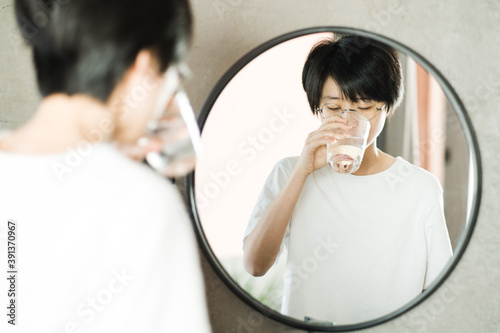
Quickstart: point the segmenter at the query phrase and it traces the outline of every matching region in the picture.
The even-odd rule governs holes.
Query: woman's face
[[[328,103],[334,103],[339,105],[343,110],[348,109],[354,109],[359,104],[363,102],[370,102],[376,105],[377,108],[382,108],[385,103],[380,101],[364,100],[350,101],[343,98],[340,89],[333,79],[330,76],[325,82],[321,94],[319,106],[320,107]],[[370,129],[367,141],[367,146],[372,145],[383,129],[387,115],[384,107],[382,110],[377,112],[376,116],[370,120]]]

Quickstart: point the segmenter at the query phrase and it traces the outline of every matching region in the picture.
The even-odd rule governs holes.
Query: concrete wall
[[[216,82],[231,65],[254,47],[274,37],[298,29],[324,25],[360,28],[377,32],[394,39],[417,51],[437,67],[453,86],[464,102],[478,136],[483,161],[483,198],[477,226],[469,246],[458,266],[440,289],[418,307],[402,317],[362,332],[500,332],[500,218],[500,206],[498,202],[500,179],[498,172],[500,136],[500,70],[498,66],[500,55],[500,5],[499,1],[431,0],[420,1],[402,0],[391,1],[357,0],[274,1],[256,0],[192,0],[196,23],[195,39],[189,62],[194,74],[187,86],[194,108],[199,110]],[[29,53],[22,44],[15,28],[12,10],[12,0],[0,0],[0,129],[16,127],[27,119],[36,107],[38,100]],[[212,270],[207,261],[203,261],[211,317],[215,332],[297,332],[269,319],[261,316],[233,295]]]

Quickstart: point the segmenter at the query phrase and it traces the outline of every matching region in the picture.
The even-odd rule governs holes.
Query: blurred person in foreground
[[[125,155],[118,147],[127,147],[129,152],[135,149],[135,158],[145,154],[137,145],[147,132],[148,123],[173,107],[181,79],[184,58],[191,38],[192,22],[190,9],[186,0],[147,0],[140,3],[128,0],[91,0],[51,1],[15,0],[15,9],[18,25],[32,51],[39,89],[43,98],[32,118],[21,127],[0,137],[0,181],[2,188],[0,199],[1,268],[4,273],[13,268],[18,272],[2,279],[2,302],[12,309],[4,309],[1,332],[32,332],[210,332],[201,272],[194,235],[182,201],[174,186],[158,173]],[[5,293],[9,288],[13,290],[7,301]],[[8,264],[6,250],[11,256]]]

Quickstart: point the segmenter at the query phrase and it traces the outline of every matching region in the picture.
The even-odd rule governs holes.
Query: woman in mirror
[[[286,248],[287,257],[281,313],[300,319],[327,321],[338,325],[358,323],[378,318],[400,308],[425,290],[440,273],[453,254],[444,218],[442,189],[437,179],[428,172],[411,164],[402,158],[390,156],[377,148],[377,141],[386,121],[397,109],[403,94],[402,71],[396,49],[376,41],[347,35],[335,40],[326,40],[315,45],[309,54],[303,69],[302,82],[312,113],[322,119],[320,127],[309,135],[300,156],[286,158],[277,163],[266,181],[250,219],[244,238],[244,267],[253,276],[262,276],[271,268]],[[329,111],[334,103],[341,110],[362,113],[364,102],[374,105],[373,115],[362,114],[370,123],[367,146],[359,169],[352,174],[340,174],[327,167],[327,144],[343,138],[349,127],[340,115]]]
[[[167,112],[175,101],[183,63],[192,33],[191,13],[187,0],[146,0],[139,3],[131,0],[82,0],[58,1],[15,0],[15,9],[19,27],[32,51],[42,100],[33,116],[26,124],[2,137],[0,143],[1,223],[2,235],[9,226],[9,241],[16,239],[18,247],[10,246],[12,271],[19,264],[19,282],[11,297],[14,301],[10,325],[3,319],[1,327],[22,332],[210,332],[195,237],[180,195],[170,182],[147,166],[131,159],[118,149],[116,145],[133,146],[145,135],[148,123],[160,116],[154,111]],[[2,258],[6,258],[4,238],[2,242]],[[6,260],[2,260],[3,273],[7,271]],[[166,96],[163,87],[170,87]]]

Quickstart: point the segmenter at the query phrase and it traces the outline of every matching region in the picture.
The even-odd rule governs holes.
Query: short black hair
[[[352,35],[343,35],[335,39],[327,39],[319,42],[312,48],[305,63],[302,74],[302,84],[307,96],[311,111],[316,115],[319,104],[323,87],[327,79],[331,77],[339,87],[343,97],[351,101],[364,100],[385,101],[390,116],[401,101],[404,90],[402,71],[398,53],[394,48],[369,38]]]
[[[192,31],[192,22],[191,11],[187,0],[143,0],[139,2],[134,0],[15,0],[15,9],[18,25],[25,39],[32,48],[39,90],[44,97],[54,93],[77,94],[87,94],[105,103],[117,84],[134,62],[139,52],[144,49],[152,52],[157,59],[160,73],[165,71],[169,65],[182,59],[190,42]]]

